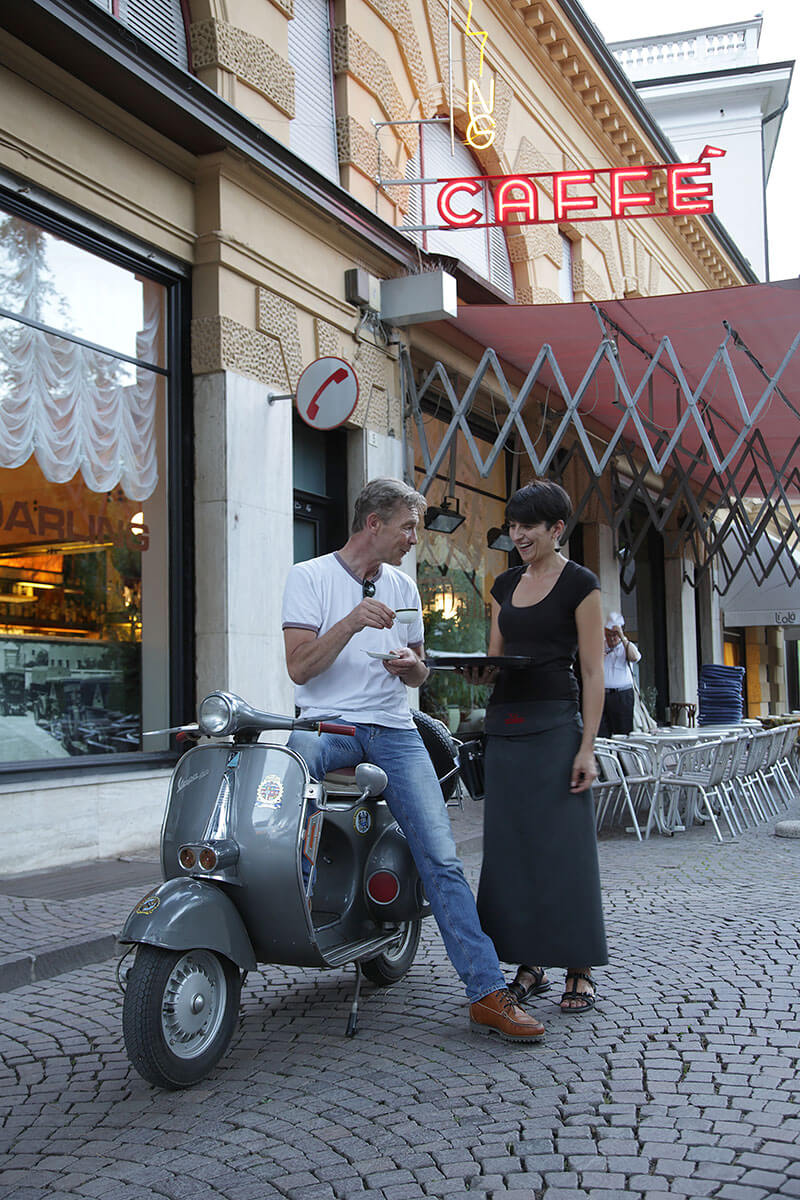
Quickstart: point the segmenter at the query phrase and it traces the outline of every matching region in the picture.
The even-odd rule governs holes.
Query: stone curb
[[[0,993],[6,992],[51,978],[86,965],[98,963],[119,955],[121,950],[115,934],[101,934],[54,944],[46,945],[35,951],[27,951],[0,958]],[[482,836],[478,835],[456,840],[456,850],[459,857],[479,852],[482,844]]]
[[[42,947],[38,950],[0,959],[0,993],[47,979],[86,965],[103,961],[115,955],[117,951],[117,942],[115,934],[105,934]]]

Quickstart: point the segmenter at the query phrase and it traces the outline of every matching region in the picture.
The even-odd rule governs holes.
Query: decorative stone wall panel
[[[280,345],[277,339],[243,326],[225,316],[194,319],[192,323],[191,334],[192,373],[197,374],[213,373],[222,370],[231,370],[256,379],[263,383],[284,387],[289,390],[291,386],[285,367]]]
[[[378,175],[378,146],[373,131],[368,131],[351,117],[337,117],[336,123],[338,158],[340,165],[353,165],[369,177],[375,179]]]
[[[224,21],[208,20],[192,24],[190,28],[193,66],[197,70],[206,67],[217,67],[228,71],[260,93],[288,116],[295,117],[294,90],[295,86],[294,71],[289,62],[276,53],[273,48],[261,39]]]
[[[266,288],[259,287],[257,295],[257,326],[260,332],[277,340],[281,350],[284,368],[292,389],[295,387],[304,367],[299,331],[296,306],[284,297]]]
[[[560,268],[563,262],[563,248],[560,236],[555,226],[551,225],[526,226],[517,233],[507,232],[507,243],[511,262],[531,261],[544,256],[548,257],[554,265]]]
[[[607,289],[603,280],[598,272],[579,258],[573,261],[573,267],[572,271],[574,292],[583,292],[593,299],[599,299],[606,295]]]
[[[389,64],[350,26],[337,26],[334,31],[333,46],[333,68],[335,73],[349,73],[369,92],[377,99],[388,120],[402,121],[408,118],[408,110],[393,78]],[[397,126],[396,133],[403,141],[410,157],[416,152],[419,139],[417,125]]]
[[[529,139],[523,136],[520,140],[519,149],[513,165],[513,174],[524,174],[542,171],[549,171],[553,169],[549,159],[539,150],[533,144]]]
[[[431,93],[424,61],[414,23],[407,0],[367,0],[371,7],[395,33],[399,50],[411,78],[425,117],[431,115]]]
[[[517,303],[529,305],[536,304],[541,304],[545,305],[549,304],[562,303],[562,297],[552,289],[539,287],[525,287],[518,290],[516,299]]]
[[[442,4],[440,0],[426,0],[426,8],[431,34],[431,38],[440,80],[445,81],[448,76],[448,23],[446,6]]]

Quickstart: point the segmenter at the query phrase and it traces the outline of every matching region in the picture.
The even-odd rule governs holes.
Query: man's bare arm
[[[365,628],[391,628],[394,618],[393,610],[373,598],[365,598],[349,614],[334,625],[322,635],[318,636],[313,630],[291,627],[284,629],[285,654],[288,673],[294,684],[304,684],[329,668],[353,636]]]

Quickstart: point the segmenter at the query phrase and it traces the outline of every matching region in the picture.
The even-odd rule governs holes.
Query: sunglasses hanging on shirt
[[[376,591],[376,585],[374,580],[370,579],[364,579],[362,582],[362,598],[370,598],[374,596]]]

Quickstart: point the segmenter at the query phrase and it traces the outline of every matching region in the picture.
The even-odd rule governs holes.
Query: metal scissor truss
[[[634,555],[652,526],[664,536],[667,553],[682,552],[695,569],[686,576],[695,586],[716,562],[714,587],[723,594],[745,562],[759,585],[776,568],[790,584],[800,579],[800,411],[781,389],[781,380],[800,345],[800,332],[792,339],[777,370],[770,376],[727,322],[725,336],[695,386],[691,385],[668,334],[652,354],[628,337],[597,305],[592,305],[600,323],[598,344],[577,387],[570,390],[552,345],[542,344],[521,386],[511,386],[496,351],[488,347],[460,396],[446,367],[437,361],[422,378],[416,379],[407,350],[400,356],[405,416],[415,421],[425,474],[418,488],[425,495],[450,454],[469,453],[481,477],[487,477],[504,450],[525,453],[535,475],[560,478],[576,457],[588,486],[582,496],[573,496],[575,510],[567,535],[594,501],[629,554]],[[582,412],[599,371],[612,378],[618,422],[601,436],[587,427]],[[504,408],[495,439],[484,457],[469,425],[481,391],[488,388]],[[775,403],[796,435],[786,456],[776,461],[759,424]],[[657,371],[666,372],[675,388],[675,422],[668,431],[652,419],[653,380]],[[431,452],[423,418],[424,402],[431,399],[450,404],[450,420],[436,449]],[[732,345],[743,351],[746,361],[760,373],[764,387],[755,403],[748,406],[729,350]],[[620,334],[648,360],[637,386],[630,386],[617,349]],[[718,370],[724,371],[734,403],[725,411],[708,400],[709,382]],[[543,416],[541,398],[545,372],[563,407]],[[531,437],[531,424],[544,434],[544,445]],[[739,550],[735,562],[729,551],[732,544]]]

